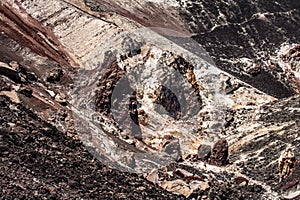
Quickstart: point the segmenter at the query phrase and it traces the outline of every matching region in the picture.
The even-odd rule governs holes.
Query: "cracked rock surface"
[[[268,199],[300,199],[300,193],[300,135],[300,107],[299,102],[300,80],[299,1],[292,0],[276,1],[255,0],[228,1],[176,0],[100,0],[2,0],[0,7],[0,199],[32,198],[45,199]],[[283,156],[292,151],[293,159],[289,160]]]

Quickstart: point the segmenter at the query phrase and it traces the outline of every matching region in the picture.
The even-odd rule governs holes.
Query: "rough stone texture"
[[[107,115],[111,115],[110,106],[111,108],[111,97],[115,86],[119,80],[120,79],[124,76],[125,72],[125,71],[120,68],[117,64],[118,63],[113,63],[112,65],[104,70],[100,80],[99,81],[96,96],[95,102],[97,111],[98,111]]]
[[[21,105],[12,103],[8,98],[0,96],[1,121],[0,138],[0,156],[1,162],[0,167],[1,199],[29,198],[50,199],[64,198],[67,199],[79,198],[96,199],[125,199],[129,198],[134,199],[183,199],[183,197],[171,194],[151,184],[140,176],[133,174],[119,172],[103,165],[90,154],[79,140],[75,140],[58,131],[55,127],[42,120],[32,112]]]
[[[200,145],[198,149],[198,152],[197,159],[201,160],[199,161],[207,162],[211,155],[211,146],[207,145]]]
[[[178,1],[182,6],[181,15],[189,25],[191,31],[198,35],[193,36],[210,54],[214,59],[218,67],[244,80],[248,83],[271,95],[278,97],[287,97],[293,94],[290,83],[286,81],[286,75],[281,71],[277,71],[276,63],[266,63],[272,55],[275,55],[283,43],[293,44],[299,42],[299,35],[298,31],[299,23],[299,2],[289,0],[282,2],[273,1],[269,2],[262,0],[252,2],[247,0],[226,2],[220,0],[213,2],[209,2],[201,1]],[[256,67],[260,68],[260,73],[252,75],[247,70],[248,67]],[[283,75],[278,81],[277,74]]]
[[[299,89],[300,70],[299,61],[299,1],[290,0],[278,1],[259,0],[255,1],[204,1],[176,0],[123,1],[55,0],[51,1],[35,0],[5,0],[0,2],[0,113],[0,199],[25,198],[65,199],[76,198],[113,199],[296,199],[300,196],[299,134],[300,120]],[[86,85],[96,77],[101,77],[94,83],[95,95],[85,91],[77,99],[87,106],[96,103],[95,110],[100,113],[98,121],[105,134],[105,141],[120,148],[120,152],[130,155],[134,152],[158,152],[169,156],[157,162],[169,164],[155,171],[133,174],[122,172],[104,165],[89,154],[97,149],[92,146],[85,146],[80,142],[72,113],[72,90],[77,87],[76,81]],[[143,98],[143,92],[137,91],[122,105],[126,110],[117,119],[111,116],[111,95],[117,81],[131,70],[145,65],[150,60],[161,63],[177,71],[187,81],[187,85],[173,84],[191,91],[190,96],[195,96],[199,104],[192,104],[185,107],[179,104],[181,96],[166,88],[158,88],[156,92],[149,90],[149,99]],[[154,33],[159,33],[177,44],[190,37],[202,45],[211,56],[219,71],[215,74],[222,92],[223,111],[217,113],[220,118],[213,118],[207,106],[210,102],[206,80],[195,69],[196,65],[175,52],[126,37],[119,46],[118,36],[129,30],[137,30],[144,26],[166,28],[173,30],[153,28],[154,32],[148,37],[157,39],[156,43],[164,43]],[[279,157],[288,148],[294,152],[296,161],[292,172],[280,182]],[[117,121],[125,117],[136,122],[139,135],[135,135],[132,127],[118,127]],[[199,111],[196,119],[183,118],[193,110]],[[221,120],[220,125],[212,128],[207,124],[215,120]],[[150,99],[157,103],[154,110],[146,103]],[[79,72],[89,78],[83,81],[75,74]],[[140,169],[153,167],[150,163],[139,165]],[[206,141],[206,136],[214,135],[214,141]],[[179,141],[187,136],[192,137],[186,142]],[[167,112],[157,112],[162,106]],[[154,131],[149,130],[148,125],[154,126]],[[157,75],[164,74],[158,68]],[[188,51],[192,48],[185,44]],[[102,158],[108,160],[108,156]]]
[[[213,165],[222,166],[228,164],[228,159],[229,155],[228,148],[228,141],[227,143],[226,139],[223,138],[219,140],[214,144],[214,146],[211,151],[211,155],[209,159],[209,163]]]

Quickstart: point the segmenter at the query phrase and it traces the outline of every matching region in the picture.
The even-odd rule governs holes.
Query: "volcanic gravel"
[[[1,114],[0,121],[1,126],[0,131],[0,195],[0,199],[77,199],[81,198],[86,199],[185,199],[181,196],[178,196],[167,192],[152,184],[139,175],[122,172],[112,169],[103,165],[97,160],[86,150],[81,142],[66,136],[54,127],[38,118],[35,114],[21,105],[14,104],[4,97],[0,96],[0,110]]]

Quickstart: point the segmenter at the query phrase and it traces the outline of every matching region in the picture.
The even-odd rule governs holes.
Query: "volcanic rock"
[[[229,155],[228,144],[227,140],[225,138],[221,138],[223,139],[218,140],[214,145],[211,151],[211,155],[209,158],[209,163],[215,165],[219,166],[223,166],[229,163],[228,159]]]
[[[74,199],[247,199],[298,199],[300,194],[300,169],[296,159],[291,172],[283,168],[291,166],[284,163],[280,173],[287,174],[280,183],[280,174],[278,170],[278,159],[286,148],[294,149],[295,159],[299,158],[299,108],[300,74],[299,57],[299,1],[290,0],[282,1],[236,1],[144,0],[140,1],[134,0],[55,0],[51,1],[35,0],[3,0],[0,4],[0,156],[1,198]],[[163,84],[152,80],[166,80]]]

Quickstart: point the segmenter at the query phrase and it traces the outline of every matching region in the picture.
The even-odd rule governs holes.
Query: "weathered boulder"
[[[227,140],[225,138],[221,138],[223,139],[218,140],[214,145],[211,151],[211,155],[209,158],[209,164],[220,166],[224,166],[228,164],[229,160],[228,159],[229,155],[228,144]]]

